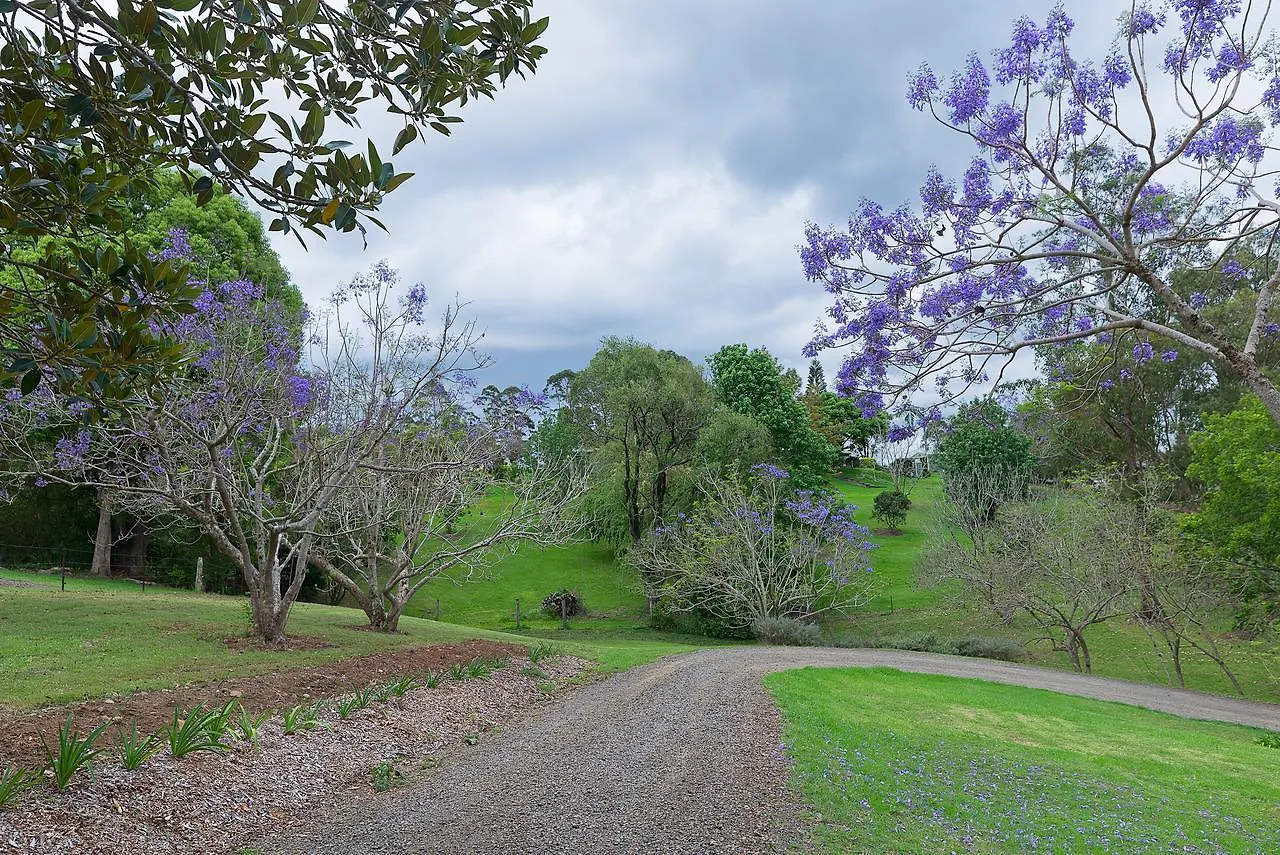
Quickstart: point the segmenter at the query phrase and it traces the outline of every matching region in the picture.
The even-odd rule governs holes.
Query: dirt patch
[[[256,637],[248,636],[232,636],[223,639],[225,646],[236,651],[259,651],[282,650],[290,651],[327,649],[335,646],[323,637],[315,636],[290,636],[282,644],[269,644]]]
[[[470,661],[478,657],[509,656],[526,652],[522,646],[477,640],[463,643],[388,651],[312,666],[204,684],[190,684],[167,689],[92,700],[23,713],[0,713],[0,766],[40,766],[46,761],[40,735],[54,743],[68,713],[73,714],[76,727],[82,733],[102,723],[136,721],[141,733],[153,732],[171,723],[174,707],[190,708],[197,704],[221,705],[234,698],[252,712],[286,709],[318,699],[336,697],[376,681],[387,681],[407,674],[441,670],[454,663]]]
[[[52,588],[52,585],[40,583],[35,583],[18,580],[0,579],[0,587],[19,588]]]
[[[888,528],[880,528],[876,529],[873,529],[871,533],[878,536],[900,536],[904,534],[903,530]]]

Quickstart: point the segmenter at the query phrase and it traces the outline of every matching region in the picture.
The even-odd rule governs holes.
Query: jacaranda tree
[[[908,103],[974,144],[977,156],[954,178],[932,167],[921,186],[919,205],[891,209],[864,198],[844,228],[826,229],[809,223],[801,252],[805,273],[833,295],[828,317],[807,348],[811,356],[826,348],[849,347],[836,387],[871,410],[898,403],[931,381],[944,399],[992,381],[1022,349],[1088,340],[1147,361],[1179,347],[1201,352],[1248,385],[1280,422],[1280,391],[1258,360],[1261,342],[1277,334],[1275,294],[1280,281],[1280,208],[1276,184],[1277,157],[1270,133],[1280,122],[1280,54],[1266,27],[1267,4],[1227,0],[1176,0],[1161,5],[1134,3],[1121,15],[1119,35],[1107,54],[1094,61],[1073,50],[1073,22],[1059,6],[1041,26],[1024,17],[1014,23],[1011,41],[987,63],[975,53],[947,80],[924,64],[908,81]],[[1213,305],[1223,299],[1244,300],[1251,311],[1241,334],[1232,336],[1213,322]],[[1230,285],[1225,295],[1191,290],[1205,273]]]
[[[759,464],[747,479],[727,478],[706,473],[699,484],[700,501],[691,512],[655,528],[629,551],[626,559],[639,570],[648,595],[676,612],[703,612],[730,627],[752,627],[777,618],[807,620],[826,613],[839,613],[866,603],[873,589],[868,554],[871,548],[867,529],[853,520],[854,510],[829,494],[789,487],[789,472],[771,464]]]
[[[165,333],[186,342],[188,368],[161,388],[143,386],[117,417],[95,424],[85,423],[87,404],[56,395],[46,383],[25,397],[12,389],[0,413],[0,452],[22,472],[34,472],[37,486],[47,482],[81,484],[110,492],[117,507],[155,526],[175,517],[199,528],[240,572],[250,595],[254,630],[265,642],[282,642],[288,618],[324,531],[325,514],[343,494],[384,463],[387,444],[403,442],[416,413],[481,364],[472,347],[479,333],[449,308],[433,330],[425,324],[426,290],[419,285],[400,294],[396,272],[380,263],[333,295],[333,315],[317,320],[300,341],[296,322],[255,283],[241,280],[208,286],[179,327]],[[432,438],[423,432],[408,435],[416,442],[430,443]]]

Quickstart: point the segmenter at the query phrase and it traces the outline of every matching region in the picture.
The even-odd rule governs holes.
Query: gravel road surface
[[[885,650],[747,647],[705,650],[666,659],[607,678],[576,691],[528,723],[492,737],[445,762],[435,775],[401,790],[335,808],[334,814],[305,837],[255,843],[265,855],[366,855],[430,853],[758,853],[785,851],[802,827],[802,808],[787,788],[787,764],[779,749],[781,718],[759,679],[766,672],[798,667],[880,667],[989,680],[1132,704],[1190,717],[1254,725],[1280,731],[1280,706],[985,660]]]

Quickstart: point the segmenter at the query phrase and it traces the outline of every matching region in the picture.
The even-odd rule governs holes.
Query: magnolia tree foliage
[[[853,508],[842,505],[836,497],[811,491],[794,491],[787,486],[788,472],[770,464],[760,464],[747,481],[706,475],[700,481],[701,501],[692,512],[654,530],[628,551],[627,560],[639,570],[650,597],[664,600],[675,611],[708,613],[730,626],[747,627],[772,618],[808,619],[827,612],[841,612],[867,602],[873,585],[867,556],[871,547],[866,529],[853,521]]]
[[[1024,17],[1014,23],[1011,41],[987,63],[975,53],[947,80],[925,65],[908,80],[908,102],[973,143],[977,153],[959,177],[929,169],[917,205],[888,210],[872,200],[862,200],[846,228],[826,229],[809,223],[801,252],[805,274],[823,284],[834,300],[808,349],[811,356],[826,348],[849,347],[836,387],[874,411],[931,384],[944,399],[994,379],[1022,349],[1084,341],[1146,361],[1178,349],[1198,351],[1241,379],[1262,399],[1272,418],[1280,422],[1280,392],[1258,362],[1259,349],[1277,332],[1275,294],[1280,281],[1280,207],[1273,128],[1280,123],[1280,53],[1264,27],[1268,4],[1225,0],[1175,0],[1156,6],[1135,3],[1121,15],[1119,36],[1106,55],[1096,60],[1079,56],[1073,48],[1073,22],[1057,7],[1042,26]],[[1178,277],[1188,272],[1234,282],[1250,308],[1241,332],[1234,336],[1211,321],[1210,297]]]
[[[8,458],[35,472],[37,485],[52,480],[109,490],[118,509],[155,522],[178,517],[198,526],[241,572],[251,598],[254,629],[266,641],[279,642],[317,545],[326,511],[348,486],[376,466],[390,438],[400,436],[424,401],[434,400],[478,364],[472,346],[477,334],[449,308],[435,331],[425,328],[425,291],[420,285],[396,299],[397,275],[382,263],[335,294],[331,315],[305,335],[306,359],[299,351],[298,324],[251,281],[234,281],[208,287],[195,302],[196,311],[167,333],[188,343],[189,368],[162,388],[142,387],[118,417],[91,426],[83,422],[86,406],[54,394],[46,386],[24,398],[11,391],[2,432]],[[180,236],[171,253],[183,254]]]
[[[426,131],[448,134],[460,107],[479,96],[492,97],[505,79],[532,71],[546,50],[538,44],[548,20],[531,18],[531,0],[447,0],[252,2],[237,0],[148,0],[118,3],[89,0],[0,0],[0,268],[21,272],[20,284],[0,286],[0,345],[8,351],[0,367],[0,380],[23,376],[28,390],[48,367],[66,387],[112,398],[129,394],[129,372],[172,363],[182,354],[178,343],[157,334],[199,295],[182,267],[152,263],[145,250],[125,234],[134,204],[152,188],[158,170],[174,169],[200,205],[210,200],[218,184],[272,214],[271,228],[291,233],[363,230],[387,195],[410,177],[388,159]],[[356,147],[342,137],[358,126],[359,111],[371,103],[395,118],[394,138]],[[29,238],[70,238],[41,244],[35,258],[13,252]],[[106,250],[90,237],[109,238]]]

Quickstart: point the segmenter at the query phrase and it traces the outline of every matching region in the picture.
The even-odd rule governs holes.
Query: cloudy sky
[[[439,305],[457,295],[486,331],[485,349],[495,361],[482,381],[538,387],[556,370],[583,367],[604,335],[631,336],[700,360],[727,342],[766,346],[786,364],[804,367],[801,349],[825,306],[821,289],[803,278],[795,249],[806,221],[840,223],[863,195],[893,205],[913,197],[928,165],[967,162],[972,150],[905,104],[905,76],[924,60],[948,75],[971,50],[985,57],[1007,37],[1011,20],[1022,13],[1042,21],[1052,0],[605,0],[537,0],[534,9],[552,20],[543,40],[549,51],[534,77],[514,81],[492,101],[470,105],[453,136],[416,143],[396,159],[397,170],[417,173],[383,208],[391,235],[373,234],[365,250],[357,236],[343,234],[304,250],[277,236],[277,247],[309,301],[318,302],[337,284],[382,257],[430,290]],[[1103,48],[1110,41],[1121,0],[1066,0],[1079,35]],[[365,129],[388,148],[396,127],[376,117]],[[823,360],[832,372],[841,356],[829,353]]]

